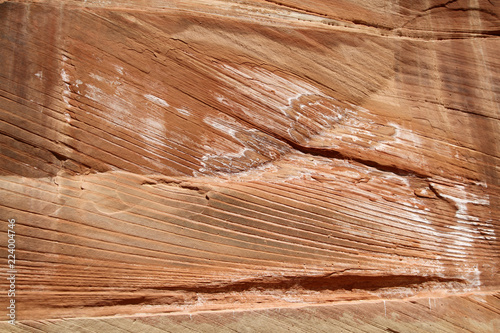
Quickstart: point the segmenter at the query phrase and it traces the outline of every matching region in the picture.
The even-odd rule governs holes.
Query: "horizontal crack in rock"
[[[466,283],[465,280],[457,278],[446,278],[434,276],[396,275],[371,276],[348,274],[346,275],[336,275],[308,276],[273,278],[261,278],[236,282],[217,286],[183,287],[161,287],[156,290],[175,290],[191,292],[204,293],[241,292],[252,290],[279,290],[298,289],[314,291],[329,291],[344,290],[351,291],[355,289],[360,290],[373,291],[384,288],[408,287],[420,285],[431,282],[438,283]]]
[[[291,146],[295,149],[303,153],[330,158],[349,160],[371,167],[383,172],[388,172],[402,176],[417,176],[421,178],[426,178],[430,177],[430,174],[426,174],[420,171],[413,170],[409,168],[405,169],[394,165],[387,165],[371,160],[350,156],[338,151],[326,148],[311,147],[298,144],[289,140],[283,139]]]
[[[205,194],[212,189],[207,186],[201,185],[195,185],[191,183],[181,180],[173,178],[168,178],[159,178],[147,179],[142,182],[141,185],[155,186],[156,185],[165,185],[170,186],[196,191],[201,194]]]
[[[221,294],[233,292],[261,291],[263,292],[268,291],[279,290],[284,291],[289,290],[302,291],[351,291],[355,290],[370,291],[375,291],[386,288],[405,288],[423,286],[428,283],[455,283],[464,284],[468,281],[457,278],[446,278],[435,276],[392,275],[367,276],[354,274],[336,275],[327,274],[319,276],[302,276],[275,278],[277,277],[265,277],[240,281],[226,284],[207,286],[170,286],[151,288],[142,291],[166,291],[186,293],[207,294]],[[185,297],[180,298],[174,295],[150,295],[148,296],[143,295],[124,299],[113,299],[103,300],[97,303],[87,305],[84,307],[116,306],[150,304],[171,304],[186,301]]]

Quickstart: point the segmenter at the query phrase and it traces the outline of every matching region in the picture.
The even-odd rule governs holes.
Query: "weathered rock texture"
[[[168,332],[278,332],[399,332],[427,333],[432,332],[498,332],[500,325],[498,314],[500,310],[500,297],[475,294],[471,296],[456,296],[444,298],[420,298],[409,301],[392,300],[372,302],[353,302],[323,306],[310,306],[264,309],[251,311],[205,312],[190,314],[119,317],[61,319],[51,320],[25,320],[10,331],[11,333],[24,332],[149,332],[155,333]]]
[[[6,242],[7,218],[17,219],[17,303],[19,320],[283,307],[354,300],[359,301],[449,296],[454,294],[495,293],[499,290],[500,144],[500,8],[496,1],[370,1],[352,0],[214,1],[192,0],[164,1],[7,1],[0,4],[0,174],[2,245]],[[491,295],[496,303],[488,309],[498,316],[498,299]],[[408,300],[400,311],[414,312]],[[1,287],[7,291],[4,266]]]

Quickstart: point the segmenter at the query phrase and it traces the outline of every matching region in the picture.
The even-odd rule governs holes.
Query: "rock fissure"
[[[362,291],[375,293],[390,288],[427,288],[432,284],[438,284],[442,287],[448,286],[455,287],[469,284],[466,280],[459,278],[445,278],[437,276],[391,275],[373,276],[349,274],[332,276],[328,274],[320,276],[306,276],[275,278],[261,278],[253,280],[247,280],[215,286],[198,286],[194,287],[180,286],[149,288],[143,291],[195,293],[199,297],[203,295],[225,294],[254,292],[271,293],[278,291],[285,293],[312,292]],[[127,299],[103,301],[89,306],[109,306],[139,304],[169,304],[165,297],[170,298],[170,301],[175,302],[186,303],[182,296],[165,296],[150,294],[150,296],[135,297]]]

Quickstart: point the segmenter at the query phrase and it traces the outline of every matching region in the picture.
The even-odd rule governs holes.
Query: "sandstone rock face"
[[[434,298],[458,294],[496,294],[499,288],[500,214],[500,71],[499,6],[493,1],[373,1],[347,0],[325,1],[212,1],[194,0],[44,1],[7,1],[0,4],[0,175],[2,244],[6,244],[7,220],[16,218],[18,320],[285,307],[339,302]],[[498,316],[498,298],[485,295],[490,311]]]

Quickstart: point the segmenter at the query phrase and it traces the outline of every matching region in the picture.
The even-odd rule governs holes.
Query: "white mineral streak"
[[[105,79],[101,76],[99,75],[94,73],[90,73],[89,76],[94,79],[100,82],[105,82]]]
[[[66,72],[64,68],[62,69],[61,70],[61,78],[63,82],[67,83],[71,82],[70,81],[69,75]]]
[[[164,100],[156,96],[149,94],[144,95],[145,98],[159,106],[164,107],[169,107],[169,104]]]
[[[165,131],[166,130],[163,122],[158,120],[158,119],[150,117],[149,117],[144,120],[145,125],[145,132],[148,133],[159,135],[161,136]]]
[[[114,65],[115,70],[121,75],[123,75],[123,67],[116,65]]]
[[[480,218],[469,213],[467,204],[473,204],[485,206],[489,206],[490,202],[489,200],[489,196],[486,194],[482,197],[477,194],[471,192],[463,185],[456,185],[452,187],[432,183],[433,188],[435,188],[443,198],[447,199],[454,203],[457,209],[455,215],[457,222],[462,223],[468,225],[478,225],[481,223],[474,223],[476,222],[480,222]]]
[[[228,159],[229,162],[232,159],[236,159],[244,157],[246,152],[251,150],[249,148],[243,147],[238,152],[232,153],[228,153],[224,152],[224,153],[215,154],[211,155],[212,154],[207,154],[202,157],[202,161],[204,161],[204,162],[210,159],[210,158],[219,157],[223,157]]]
[[[99,88],[95,86],[90,84],[86,84],[86,88],[85,97],[95,101],[100,102],[104,101],[105,97],[106,97],[103,91]]]
[[[244,80],[251,82],[251,87],[246,84],[238,84],[234,86],[234,92],[251,97],[253,101],[269,107],[287,117],[297,120],[301,109],[300,98],[304,96],[316,95],[317,96],[324,95],[315,86],[299,79],[285,78],[263,68],[249,68],[243,67],[237,68],[227,65],[222,65],[219,67],[222,74],[234,77],[239,81]]]
[[[228,126],[228,124],[225,124],[220,120],[216,118],[210,117],[205,117],[203,120],[206,124],[221,132],[226,134],[234,138],[236,133],[236,129],[233,128]]]
[[[276,129],[284,131],[293,140],[310,139],[319,133],[343,120],[346,116],[346,110],[337,106],[338,101],[324,94],[315,86],[299,78],[291,76],[285,77],[263,68],[253,67],[234,67],[226,64],[217,66],[219,79],[232,84],[231,89],[213,93],[215,100],[225,107],[231,112],[243,115],[257,126],[265,128],[274,124]],[[243,131],[247,132],[251,130],[238,124],[234,125],[229,125],[218,119],[211,117],[206,117],[203,121],[218,131],[235,138],[252,151],[259,153],[254,146],[249,146],[236,138],[237,131]],[[256,108],[266,107],[265,112],[257,112],[239,101],[248,98]],[[206,155],[205,161],[214,156],[213,150]],[[219,152],[215,155],[220,156]]]
[[[176,111],[185,116],[191,116],[191,112],[184,108],[176,108]]]
[[[66,72],[64,68],[62,68],[60,72],[60,76],[63,83],[62,99],[65,103],[66,109],[70,109],[71,108],[70,99],[71,94],[70,85],[70,78],[68,74]],[[64,61],[68,58],[64,57],[63,57],[63,61]]]
[[[491,219],[485,219],[475,215],[469,209],[469,205],[490,206],[489,196],[486,194],[480,195],[476,193],[471,193],[475,190],[480,193],[481,189],[468,187],[461,185],[448,186],[432,183],[433,188],[438,192],[440,196],[454,204],[456,208],[455,216],[457,224],[448,226],[451,231],[447,233],[453,237],[453,249],[449,245],[446,249],[449,255],[465,258],[468,256],[468,251],[474,248],[474,242],[481,240],[495,240],[496,238]],[[480,285],[478,266],[468,266],[464,265],[464,271],[474,287]],[[478,186],[484,187],[481,183]]]

